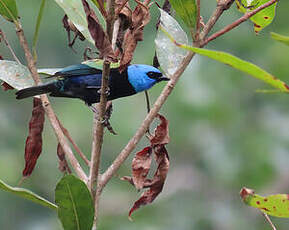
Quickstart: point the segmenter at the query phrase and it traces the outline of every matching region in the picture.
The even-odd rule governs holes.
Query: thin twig
[[[2,37],[5,44],[7,46],[11,53],[15,61],[19,64],[21,64],[21,63],[15,54],[6,37],[5,33],[0,29],[0,36]]]
[[[62,125],[58,118],[57,118],[59,125],[62,131],[67,138],[71,143],[75,150],[83,160],[87,166],[90,166],[90,162],[74,141],[70,135],[69,131]]]
[[[276,228],[271,220],[267,214],[262,212],[262,214],[265,218],[268,223],[269,223],[273,230],[276,230]]]
[[[200,20],[201,22],[200,11],[200,0],[198,0],[196,1],[197,7],[197,16],[196,29],[195,38],[194,36],[195,41],[198,41],[199,39],[199,37],[201,25]]]
[[[174,88],[177,82],[195,54],[196,53],[190,52],[183,60],[178,69],[171,77],[171,80],[167,84],[158,98],[155,103],[153,107],[147,115],[140,127],[125,147],[119,154],[107,170],[102,175],[99,180],[98,189],[97,193],[101,194],[101,192],[104,187],[117,171],[126,159],[134,149],[140,140],[144,135],[157,114],[162,106],[163,105]],[[204,38],[210,31],[212,27],[224,11],[229,8],[228,4],[221,7],[217,7],[217,8],[209,20],[210,23],[202,33],[199,38]],[[226,3],[230,2],[231,4],[232,0],[227,0]]]
[[[67,142],[63,133],[59,125],[55,114],[51,106],[47,96],[48,95],[44,94],[40,96],[42,103],[43,106],[52,126],[58,140],[62,147],[72,166],[79,178],[85,182],[87,181],[87,177],[80,165],[78,161],[75,157],[70,147]],[[35,62],[32,55],[30,50],[25,36],[21,25],[19,21],[15,21],[16,28],[16,32],[19,39],[21,45],[24,51],[27,62],[28,67],[36,84],[36,85],[41,84],[41,81],[36,68]]]
[[[101,14],[105,17],[103,18],[107,18],[107,11],[106,13],[105,8],[103,4],[103,1],[99,0],[97,0],[98,5],[99,3],[99,8],[101,12]]]
[[[201,45],[202,47],[211,41],[224,34],[228,32],[234,28],[238,26],[242,23],[244,22],[257,13],[273,4],[277,2],[279,0],[272,0],[264,4],[252,11],[245,14],[240,18],[234,22],[217,32],[212,35],[207,39],[201,43]]]
[[[200,40],[204,39],[211,30],[213,26],[214,26],[216,22],[223,13],[225,10],[229,9],[232,4],[235,1],[233,0],[219,0],[216,8],[212,15],[208,21],[205,25],[200,35]]]
[[[93,229],[97,228],[98,217],[99,203],[100,195],[101,194],[97,193],[98,187],[98,182],[101,151],[103,142],[104,127],[103,122],[105,116],[107,101],[107,94],[109,90],[109,86],[110,62],[106,60],[104,60],[103,66],[101,87],[100,100],[98,108],[98,118],[94,120],[94,125],[93,142],[91,160],[91,166],[89,175],[88,186],[92,194],[94,201],[95,212],[94,216]],[[108,10],[106,20],[106,32],[110,41],[112,41],[114,25],[115,17],[115,0],[107,0],[107,8]]]

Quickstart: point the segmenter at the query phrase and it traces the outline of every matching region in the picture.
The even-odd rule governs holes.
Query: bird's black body
[[[98,103],[100,99],[100,93],[102,78],[102,70],[94,68],[84,64],[80,64],[67,67],[56,73],[51,77],[57,77],[57,80],[40,85],[20,90],[16,93],[16,98],[21,99],[33,96],[47,93],[51,96],[56,97],[78,98],[84,101],[89,106],[94,103]],[[157,69],[153,67],[145,65],[132,65],[120,73],[117,67],[110,70],[108,100],[113,100],[122,97],[129,96],[150,88],[157,82],[169,79],[162,76],[161,72]]]

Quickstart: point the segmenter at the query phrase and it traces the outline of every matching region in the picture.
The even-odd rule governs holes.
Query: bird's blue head
[[[150,89],[155,83],[162,81],[166,81],[170,79],[164,76],[163,76],[161,72],[156,68],[148,65],[138,64],[133,64],[135,65],[130,65],[127,70],[128,74],[128,79],[131,85],[132,85],[136,92],[139,92]]]

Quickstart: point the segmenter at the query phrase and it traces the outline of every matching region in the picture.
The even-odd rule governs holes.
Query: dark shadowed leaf
[[[29,200],[33,202],[52,209],[57,209],[57,206],[49,201],[30,191],[24,188],[12,187],[8,185],[1,180],[0,181],[0,189],[14,194],[25,199]]]
[[[55,195],[55,201],[58,206],[58,216],[63,226],[64,230],[91,230],[93,224],[94,212],[94,208],[93,203],[90,192],[84,182],[72,175],[65,175],[56,186]]]
[[[112,46],[107,35],[104,31],[95,13],[91,7],[90,9],[90,7],[86,0],[82,0],[84,10],[86,15],[88,26],[89,31],[95,43],[96,48],[100,51],[100,56],[101,58],[106,57],[109,61],[116,62],[117,60],[113,51]]]
[[[71,169],[70,169],[65,156],[65,152],[64,152],[62,147],[61,147],[60,143],[58,143],[57,148],[57,154],[59,161],[59,165],[58,167],[60,171],[65,173],[66,172],[70,174],[71,173]]]
[[[145,147],[144,149],[137,153],[136,154],[132,161],[132,175],[133,183],[136,189],[138,190],[143,188],[144,184],[145,181],[150,169],[151,165],[152,157],[151,152],[152,154],[152,148],[150,147]]]
[[[158,164],[157,170],[153,178],[154,179],[147,179],[144,184],[144,188],[150,188],[144,192],[141,196],[140,199],[135,202],[133,206],[130,210],[129,212],[129,216],[131,216],[133,212],[140,208],[141,206],[146,205],[152,203],[155,199],[161,192],[163,188],[164,184],[169,168],[169,159],[167,151],[164,146],[165,145],[158,145],[153,148],[154,150],[155,157]]]
[[[196,23],[197,12],[197,8],[195,0],[169,0],[169,1],[176,12],[189,28],[194,28]]]
[[[159,114],[157,116],[160,120],[161,122],[156,128],[152,137],[150,141],[152,146],[162,144],[168,144],[170,140],[169,133],[169,128],[168,124],[169,124],[168,120],[163,116]]]
[[[244,202],[246,204],[255,208],[257,208],[262,212],[272,216],[280,217],[285,218],[289,218],[289,194],[278,194],[272,195],[265,197],[263,197],[254,193],[254,190],[246,188],[242,188],[241,192],[240,190],[240,195]]]
[[[134,49],[135,51],[138,42],[143,40],[143,33],[144,27],[150,20],[150,15],[148,6],[144,5],[137,1],[137,5],[138,4],[132,14],[132,23],[128,30],[127,31],[124,36],[123,47],[122,46],[123,53],[121,57],[120,66],[120,71],[123,71],[130,63],[133,57]]]
[[[43,108],[41,100],[38,98],[33,98],[33,105],[32,116],[29,123],[29,134],[26,140],[25,153],[25,168],[22,173],[24,177],[26,177],[30,176],[42,151],[42,135],[43,127],[45,119],[45,115],[44,108]]]
[[[17,6],[16,5],[16,1],[14,0],[0,0],[0,15],[1,15],[7,20],[12,22],[17,20],[18,16]]]

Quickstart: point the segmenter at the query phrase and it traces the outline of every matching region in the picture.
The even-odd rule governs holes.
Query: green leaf
[[[261,80],[275,88],[279,89],[282,93],[283,92],[289,93],[289,86],[285,83],[256,65],[249,62],[243,60],[237,57],[225,52],[209,50],[190,46],[182,44],[179,44],[160,24],[159,28],[163,33],[167,35],[170,40],[177,46],[182,48],[210,58],[220,62],[228,65],[234,68],[250,75],[260,80]]]
[[[57,209],[57,206],[49,201],[30,191],[26,189],[22,188],[12,187],[8,185],[1,180],[0,181],[0,189],[14,194],[25,199],[29,200],[33,202],[52,209]]]
[[[254,24],[254,31],[257,33],[270,24],[273,20],[275,16],[275,11],[277,3],[274,3],[274,4],[262,10],[250,18],[250,19]],[[245,6],[253,6],[249,8],[251,9],[247,9],[242,6],[237,0],[236,3],[240,12],[244,13],[249,12],[270,1],[268,0],[252,0],[254,1],[241,0],[242,4]],[[250,2],[250,4],[247,3]]]
[[[264,213],[273,216],[285,218],[289,218],[289,194],[280,194],[272,195],[265,197],[255,194],[253,190],[247,188],[243,188],[240,193],[240,195],[243,199],[244,203],[255,208],[257,208]]]
[[[271,36],[273,39],[283,43],[287,45],[289,45],[289,36],[285,36],[272,32],[271,31]]]
[[[38,15],[37,20],[36,26],[33,39],[32,49],[35,62],[37,60],[36,45],[37,45],[38,37],[39,33],[40,25],[42,18],[43,14],[46,1],[47,0],[42,0],[39,11]]]
[[[36,71],[40,74],[51,76],[55,74],[57,72],[63,69],[64,68],[41,68],[43,69],[39,69]]]
[[[196,24],[197,12],[197,6],[195,0],[169,0],[170,3],[176,12],[189,28],[194,28]]]
[[[85,64],[93,68],[101,69],[102,71],[104,60],[100,59],[90,59],[92,60],[88,60],[81,63],[84,64]],[[120,66],[120,62],[114,62],[116,63],[111,62],[110,64],[110,68],[118,68]]]
[[[164,72],[168,75],[174,74],[178,67],[181,63],[188,52],[172,43],[170,40],[162,31],[158,30],[157,35],[155,40],[157,57],[161,67]],[[161,14],[160,19],[162,23],[162,27],[167,31],[170,31],[170,34],[175,38],[178,43],[188,44],[188,39],[186,33],[182,29],[176,20],[172,17],[166,12],[164,10],[160,9]]]
[[[55,201],[58,206],[58,216],[61,221],[63,226],[65,230],[91,230],[93,224],[94,212],[94,208],[93,203],[90,192],[84,182],[72,175],[65,175],[56,186],[55,195]]]
[[[16,21],[18,17],[18,13],[16,4],[15,0],[0,0],[0,15],[1,15],[7,20],[12,22]]]
[[[68,17],[73,23],[76,27],[83,35],[87,40],[93,44],[94,44],[94,40],[92,38],[88,29],[88,26],[86,17],[81,0],[55,0],[55,1],[64,11],[67,15]]]
[[[21,89],[33,86],[35,85],[30,73],[27,67],[18,63],[14,61],[0,60],[0,80],[3,80],[16,89],[20,90]]]

